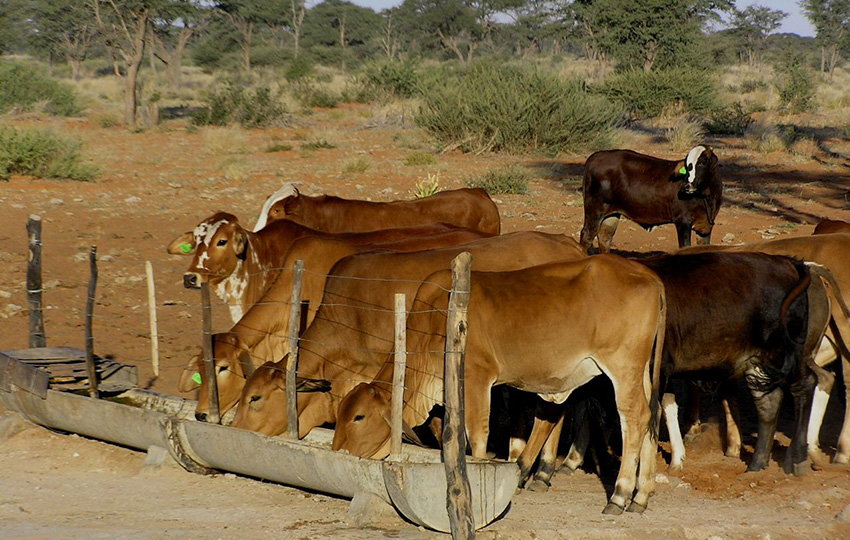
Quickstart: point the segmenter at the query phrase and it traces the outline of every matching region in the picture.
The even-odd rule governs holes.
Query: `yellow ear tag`
[[[182,252],[188,254],[192,249],[192,244],[186,243],[182,243],[179,247]]]
[[[679,169],[679,174],[683,175],[687,174],[687,169],[684,167],[683,167]]]
[[[199,385],[202,384],[202,380],[201,375],[198,371],[192,375],[192,381]]]

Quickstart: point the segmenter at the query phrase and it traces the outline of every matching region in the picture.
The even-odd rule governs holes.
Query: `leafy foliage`
[[[782,64],[776,67],[780,77],[776,87],[783,107],[792,113],[806,112],[813,109],[816,89],[811,70],[806,67],[799,56],[791,56]]]
[[[606,80],[599,91],[624,107],[633,118],[644,118],[657,116],[666,107],[680,103],[688,112],[703,113],[717,108],[718,99],[718,91],[711,74],[700,69],[671,69],[648,71],[634,69]]]
[[[46,102],[44,109],[46,113],[62,116],[72,116],[81,113],[81,108],[74,93],[69,86],[49,78],[36,68],[20,63],[0,63],[0,112],[6,112],[16,107],[25,110],[31,110],[36,103]]]
[[[731,135],[743,135],[746,131],[753,121],[751,113],[746,111],[740,102],[736,102],[728,107],[717,109],[710,112],[705,123],[705,127],[708,133],[714,134]]]
[[[527,170],[517,165],[510,165],[491,170],[479,177],[467,180],[465,185],[475,188],[484,188],[490,195],[501,194],[515,194],[522,195],[527,192],[528,186],[529,174]]]
[[[276,95],[267,86],[259,86],[252,90],[243,87],[232,81],[223,88],[213,91],[206,100],[206,108],[193,115],[192,122],[197,125],[216,125],[220,126],[237,123],[245,127],[256,127],[285,124],[287,120],[287,111]]]
[[[551,153],[604,145],[613,128],[621,118],[620,110],[609,103],[604,97],[587,92],[582,83],[575,81],[565,82],[557,78],[535,71],[512,67],[478,64],[447,78],[425,94],[423,107],[417,117],[417,123],[444,145],[457,147],[464,151],[542,151]]]
[[[0,179],[8,180],[11,174],[21,174],[44,178],[65,178],[73,180],[86,181],[91,180],[98,172],[94,166],[84,163],[81,151],[82,144],[48,130],[34,129],[18,129],[8,126],[0,127]]]

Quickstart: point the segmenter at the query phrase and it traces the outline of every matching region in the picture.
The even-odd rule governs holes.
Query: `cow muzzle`
[[[681,194],[690,196],[694,195],[697,191],[695,184],[687,181],[685,181],[679,191]]]
[[[195,416],[196,420],[203,422],[207,422],[207,413],[201,412],[195,412]]]
[[[185,273],[183,276],[183,283],[185,288],[194,289],[200,288],[200,275],[196,273]]]

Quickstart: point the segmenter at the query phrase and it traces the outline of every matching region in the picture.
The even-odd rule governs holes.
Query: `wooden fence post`
[[[401,460],[403,423],[403,406],[406,360],[406,295],[402,293],[395,293],[395,339],[394,370],[391,407],[391,444],[389,460],[396,461]]]
[[[150,261],[146,261],[146,270],[148,297],[150,328],[151,350],[152,371],[155,378],[159,376],[159,364],[158,341],[157,318],[156,312],[155,289],[152,266]]]
[[[298,342],[301,319],[301,293],[304,265],[303,260],[296,260],[294,267],[293,289],[291,299],[291,309],[289,331],[289,352],[286,367],[287,423],[287,437],[294,439],[298,439],[298,421],[296,380],[298,356]]]
[[[211,329],[211,306],[209,286],[208,282],[201,283],[202,308],[203,348],[205,371],[205,378],[207,382],[209,401],[209,409],[208,422],[216,424],[220,423],[220,412],[216,373],[216,368],[214,358],[213,341]]]
[[[443,428],[443,438],[442,455],[447,477],[447,508],[453,540],[475,538],[475,532],[471,500],[471,492],[466,465],[466,447],[464,392],[464,374],[465,352],[467,340],[468,311],[470,291],[470,269],[472,257],[470,253],[464,251],[452,261],[452,291],[450,296],[447,322],[444,379],[445,418]]]
[[[46,347],[46,338],[44,326],[42,306],[42,276],[41,253],[41,217],[33,214],[29,216],[26,228],[29,242],[29,256],[27,274],[27,298],[29,310],[29,348]]]
[[[86,308],[85,323],[85,333],[86,361],[89,384],[89,391],[91,398],[99,399],[97,374],[93,349],[93,336],[92,323],[96,286],[98,274],[96,260],[97,246],[91,246],[89,257],[90,267],[90,278]]]

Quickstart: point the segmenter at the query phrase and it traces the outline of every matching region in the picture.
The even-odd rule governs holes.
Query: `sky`
[[[757,4],[780,10],[790,14],[784,20],[782,26],[776,31],[779,33],[795,33],[802,36],[813,36],[815,32],[813,27],[806,18],[798,4],[798,0],[737,0],[736,5],[739,10],[753,4]],[[389,7],[395,6],[400,4],[402,0],[351,0],[356,4],[371,8],[376,11],[380,11]]]

